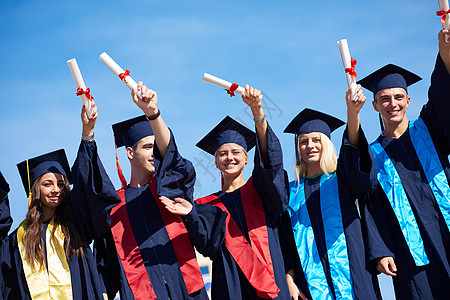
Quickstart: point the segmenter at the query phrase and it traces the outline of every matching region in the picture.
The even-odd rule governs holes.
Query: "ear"
[[[373,107],[376,112],[379,112],[378,105],[375,99],[372,101],[372,103]]]
[[[131,147],[127,147],[126,150],[127,156],[131,161],[134,157],[134,151]]]
[[[406,108],[408,108],[410,104],[410,96],[407,96],[407,101]]]

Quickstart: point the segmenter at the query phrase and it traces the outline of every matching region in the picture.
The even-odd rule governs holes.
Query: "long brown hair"
[[[43,225],[41,218],[42,214],[42,205],[40,201],[40,180],[42,176],[36,179],[31,188],[32,196],[31,206],[29,207],[26,218],[27,222],[27,226],[23,240],[26,251],[26,255],[27,259],[34,268],[34,262],[37,261],[41,267],[44,265],[45,255],[43,246],[45,241],[43,241],[41,233],[42,233]],[[75,228],[74,223],[68,208],[67,198],[70,191],[70,187],[67,179],[64,175],[65,188],[61,192],[61,201],[56,210],[54,222],[55,224],[51,233],[51,237],[55,242],[55,235],[56,225],[59,225],[64,235],[64,248],[66,257],[79,256],[83,255],[83,247],[85,246]]]

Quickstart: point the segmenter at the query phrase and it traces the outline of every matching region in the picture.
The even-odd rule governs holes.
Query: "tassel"
[[[120,180],[122,185],[122,189],[126,189],[127,185],[127,183],[122,171],[118,158],[117,151],[117,147],[115,144],[116,158],[116,163],[118,174]]]
[[[385,128],[384,127],[383,120],[380,113],[379,114],[379,120],[382,133],[383,132]]]

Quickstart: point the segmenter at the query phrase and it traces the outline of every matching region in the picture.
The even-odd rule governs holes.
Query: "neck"
[[[409,125],[409,122],[406,115],[400,123],[391,123],[385,122],[384,121],[385,129],[382,134],[387,137],[395,138],[399,138],[407,129]]]
[[[56,209],[55,207],[55,209],[44,207],[42,207],[41,221],[44,222],[50,219],[55,215]]]
[[[307,173],[306,177],[312,177],[316,175],[322,174],[324,173],[322,169],[320,167],[320,163],[316,162],[318,163],[310,164],[308,164],[307,169]]]
[[[238,176],[234,177],[228,177],[222,176],[223,180],[222,191],[227,192],[232,192],[237,189],[243,186],[246,182],[243,176],[243,175],[242,171]]]
[[[154,173],[146,172],[148,173],[143,173],[133,168],[132,167],[131,173],[130,186],[133,187],[140,187],[144,185],[149,183],[152,178],[154,177]]]

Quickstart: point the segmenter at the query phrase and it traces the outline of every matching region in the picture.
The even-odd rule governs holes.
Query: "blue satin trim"
[[[412,256],[417,266],[422,266],[429,263],[417,223],[399,176],[393,163],[379,142],[375,141],[370,146],[373,153],[375,162],[377,167],[377,175],[378,181],[383,189],[389,201],[399,223],[401,230],[409,248]]]
[[[425,124],[421,118],[419,118],[414,122],[410,122],[409,127],[411,140],[421,164],[431,189],[435,197],[436,201],[447,225],[450,231],[450,190],[447,178],[428,130]]]
[[[339,198],[337,177],[334,173],[331,178],[323,174],[320,181],[320,203],[331,275],[336,297],[336,299],[354,299],[352,286],[346,241],[342,221]],[[310,220],[306,204],[304,189],[304,178],[301,178],[299,186],[294,182],[290,182],[290,195],[291,199],[288,209],[294,234],[297,250],[308,285],[311,295],[313,299],[333,299],[333,296],[328,286],[323,266],[319,256],[312,226]]]

